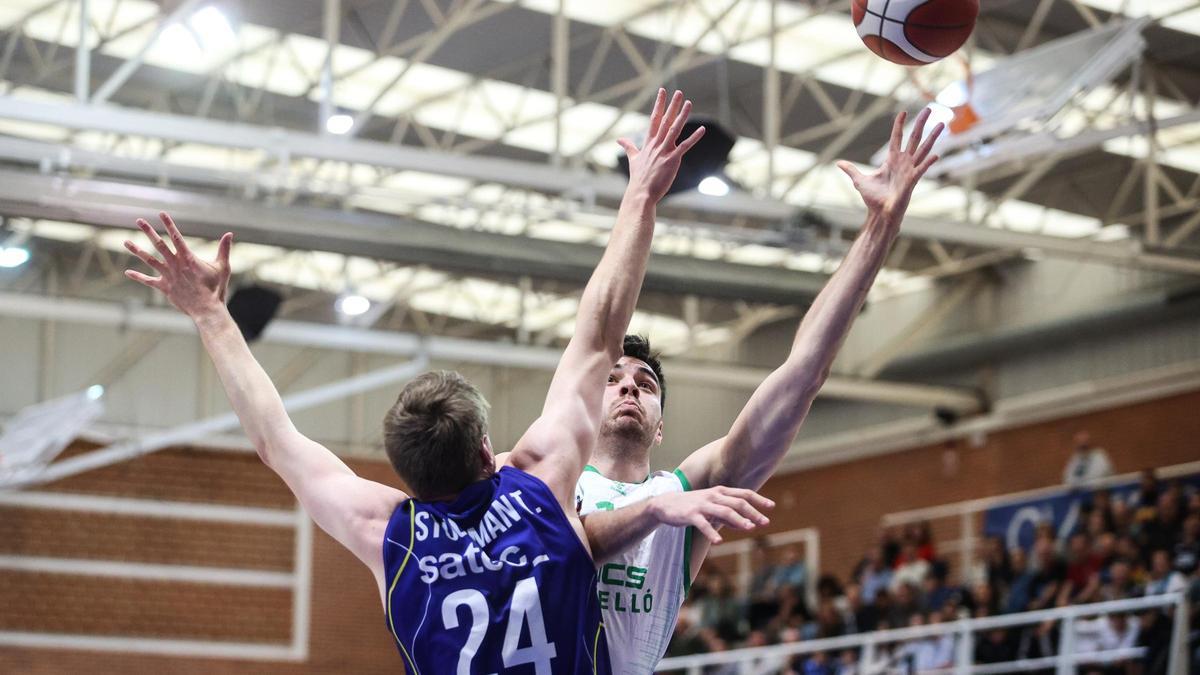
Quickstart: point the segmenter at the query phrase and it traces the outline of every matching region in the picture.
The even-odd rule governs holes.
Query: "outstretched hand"
[[[904,112],[898,113],[894,123],[887,157],[879,169],[871,174],[864,174],[854,165],[846,161],[839,161],[836,165],[849,176],[869,210],[897,223],[907,208],[913,190],[922,176],[937,160],[939,156],[930,154],[933,146],[945,127],[941,122],[937,124],[923,142],[924,130],[931,111],[926,107],[917,117],[906,148],[902,148],[903,129],[908,115]]]
[[[680,493],[663,494],[652,498],[652,506],[655,517],[661,524],[676,526],[693,526],[714,544],[719,544],[722,540],[717,530],[726,525],[741,530],[749,530],[769,524],[769,519],[760,511],[774,508],[774,502],[751,490],[717,486],[710,488]]]
[[[125,270],[126,277],[162,292],[171,303],[181,311],[193,318],[204,312],[223,305],[231,271],[229,257],[233,234],[225,233],[220,239],[216,259],[212,263],[198,259],[187,245],[181,233],[169,215],[160,211],[159,216],[173,245],[173,249],[145,219],[138,219],[137,224],[162,258],[145,251],[129,239],[124,242],[126,248],[156,272],[159,276],[150,276],[134,270]]]
[[[665,89],[660,88],[650,118],[650,125],[644,145],[639,149],[633,141],[627,138],[618,139],[618,144],[626,151],[629,161],[630,187],[640,187],[646,190],[649,197],[656,202],[660,200],[667,194],[678,172],[683,155],[703,137],[706,129],[702,126],[681,142],[676,142],[691,112],[692,102],[684,100],[682,92],[675,91],[668,106]]]

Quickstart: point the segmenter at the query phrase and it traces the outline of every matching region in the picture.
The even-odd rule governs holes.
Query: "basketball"
[[[885,59],[901,65],[918,66],[935,62],[953,53],[963,45],[973,30],[979,10],[979,0],[852,0],[852,16],[859,35],[870,50]]]

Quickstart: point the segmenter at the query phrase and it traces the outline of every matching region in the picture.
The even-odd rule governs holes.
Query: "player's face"
[[[641,360],[626,356],[620,359],[610,372],[604,396],[604,419],[600,434],[616,434],[633,437],[647,445],[661,442],[661,426],[662,415],[659,382],[651,369]]]

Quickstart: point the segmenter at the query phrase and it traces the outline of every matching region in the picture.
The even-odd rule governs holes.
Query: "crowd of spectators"
[[[1007,548],[1000,537],[988,537],[975,558],[977,562],[963,574],[953,573],[948,559],[939,554],[928,523],[884,531],[846,578],[824,573],[817,581],[814,603],[806,595],[807,570],[796,547],[773,551],[760,540],[753,554],[753,575],[744,594],[735,590],[735,580],[718,565],[710,565],[698,576],[682,609],[668,655],[682,655],[831,637],[887,629],[1181,591],[1191,597],[1191,672],[1200,673],[1200,653],[1195,643],[1200,592],[1200,493],[1177,481],[1161,482],[1147,470],[1137,491],[1122,500],[1103,490],[1082,496],[1077,527],[1057,533],[1049,523],[1039,526],[1031,546]],[[1074,626],[1073,645],[1077,653],[1144,647],[1145,656],[1081,666],[1079,673],[1113,675],[1166,673],[1172,620],[1168,611],[1158,610],[1078,619]],[[861,675],[874,672],[923,672],[953,666],[957,640],[950,635],[890,645],[877,650],[877,664],[860,663],[858,650],[803,655],[751,663],[751,672],[814,675]],[[987,664],[1057,655],[1062,638],[1060,621],[1048,622],[975,634],[974,663]],[[707,673],[745,671],[716,668]]]

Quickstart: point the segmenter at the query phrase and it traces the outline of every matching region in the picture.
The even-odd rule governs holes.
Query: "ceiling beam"
[[[276,206],[219,195],[101,180],[40,175],[27,172],[0,170],[0,213],[11,216],[58,220],[97,226],[133,229],[136,218],[149,217],[162,209],[169,212],[196,236],[212,239],[232,230],[240,240],[281,247],[334,252],[495,278],[526,276],[585,284],[603,253],[601,246],[459,229],[400,216],[312,207]],[[826,276],[776,267],[766,267],[671,255],[653,254],[645,277],[644,290],[774,304],[799,305],[810,303],[826,281]]]
[[[396,170],[413,170],[517,187],[540,192],[619,200],[625,191],[625,179],[615,174],[599,174],[580,169],[557,168],[547,164],[491,157],[466,156],[369,140],[340,138],[274,128],[106,106],[101,107],[72,103],[44,103],[3,96],[0,100],[0,118],[61,126],[77,130],[91,130],[221,147],[265,150],[283,158],[304,157],[376,166]],[[1049,255],[1200,275],[1200,260],[1171,254],[1143,252],[1136,241],[1101,242],[1019,232],[909,215],[905,220],[903,232],[906,236],[985,248],[1036,249]],[[728,217],[743,216],[780,224],[794,216],[798,206],[739,192],[722,197],[708,197],[694,192],[671,197],[663,204]],[[842,228],[855,232],[864,220],[863,211],[816,206],[808,208]]]
[[[554,370],[561,356],[561,350],[515,344],[357,328],[280,319],[270,323],[261,338],[261,342],[411,358],[425,353],[431,360],[541,370]],[[173,310],[95,301],[0,292],[0,316],[106,326],[119,326],[123,329],[193,335],[196,329],[187,317]],[[821,392],[821,396],[931,408],[945,408],[964,415],[979,412],[986,406],[974,389],[830,376]],[[753,390],[771,373],[770,369],[666,359],[663,365],[672,381]]]

